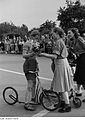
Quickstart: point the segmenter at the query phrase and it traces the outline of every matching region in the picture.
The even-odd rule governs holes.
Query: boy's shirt
[[[25,59],[25,61],[23,67],[23,71],[26,73],[28,73],[28,71],[36,71],[37,67],[38,64],[35,56],[31,57],[29,55],[29,58]],[[23,50],[26,54],[31,53],[29,54],[33,53],[32,49],[33,43],[32,43],[28,41],[23,45]]]

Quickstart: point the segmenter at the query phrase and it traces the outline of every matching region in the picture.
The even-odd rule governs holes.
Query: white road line
[[[0,71],[8,72],[21,75],[24,75],[24,73],[22,73],[18,72],[5,69],[1,68],[0,67]],[[39,77],[40,79],[49,80],[47,81],[51,81],[53,80],[49,78]]]
[[[5,69],[0,68],[0,71],[13,73],[15,74],[24,75],[24,73],[22,73],[18,72]]]
[[[44,109],[45,110],[43,110],[36,114],[31,117],[41,117],[47,114],[48,113],[50,112],[48,111]]]

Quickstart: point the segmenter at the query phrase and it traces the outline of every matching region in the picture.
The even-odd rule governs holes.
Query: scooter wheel
[[[73,100],[73,103],[76,108],[80,108],[82,104],[81,100],[79,98],[75,97]]]

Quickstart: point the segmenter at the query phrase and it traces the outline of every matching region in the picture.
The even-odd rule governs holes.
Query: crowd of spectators
[[[9,36],[6,37],[4,39],[0,40],[0,53],[11,54],[11,53],[14,54],[22,54],[23,46],[23,45],[26,41],[27,39],[31,39],[26,37],[26,39],[25,40],[19,36],[17,37],[13,36],[13,38],[9,38]],[[43,48],[43,52],[50,53],[52,53],[53,40],[52,39],[50,35],[51,34],[43,34],[45,35],[41,35],[39,42],[40,43],[40,47]],[[63,39],[65,43],[65,44],[67,47],[68,49],[69,45],[69,41],[67,36],[65,34],[65,38]],[[85,39],[85,33],[81,35],[83,36],[82,37]]]
[[[15,36],[12,40],[12,38],[10,39],[9,37],[5,37],[4,39],[0,41],[0,52],[3,53],[8,54],[13,53],[18,54],[22,54],[22,52],[24,41],[24,40],[20,38],[22,37],[19,37],[15,38]]]
[[[14,54],[22,54],[23,46],[23,45],[26,41],[28,39],[29,41],[30,38],[26,38],[26,40],[23,40],[20,36],[16,38],[16,37],[10,39],[9,37],[5,37],[4,39],[0,41],[0,53],[11,54],[11,53]],[[47,53],[52,53],[52,48],[51,50],[52,46],[52,42],[48,34],[44,35],[43,34],[40,38],[39,43],[40,43],[40,47],[44,49],[42,50],[45,51]]]

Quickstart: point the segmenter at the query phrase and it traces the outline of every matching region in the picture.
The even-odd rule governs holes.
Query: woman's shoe
[[[66,104],[65,107],[60,108],[58,111],[58,112],[63,113],[72,111],[71,110],[71,106],[68,104]]]
[[[65,101],[61,101],[60,108],[61,108],[65,107]]]
[[[63,108],[65,105],[65,101],[61,101],[61,103],[59,107],[59,108]],[[54,107],[57,107],[58,104],[55,104]]]

